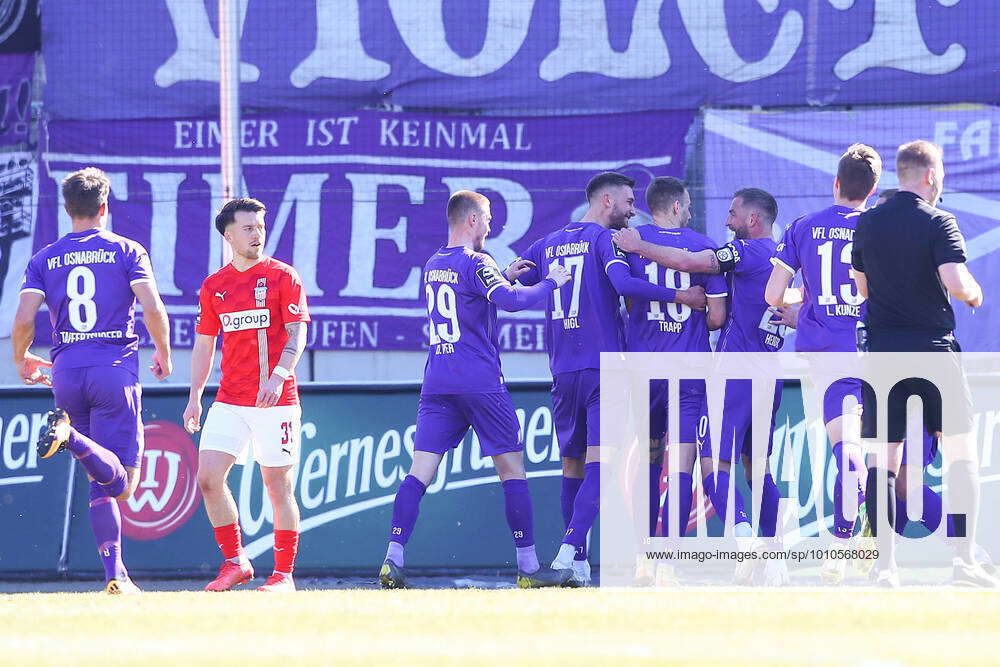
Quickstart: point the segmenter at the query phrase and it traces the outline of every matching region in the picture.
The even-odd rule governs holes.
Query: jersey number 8
[[[93,272],[88,266],[77,266],[70,271],[67,277],[66,293],[69,298],[68,315],[71,324],[77,332],[89,332],[95,325],[97,321],[97,308],[93,299],[96,293],[96,280]]]

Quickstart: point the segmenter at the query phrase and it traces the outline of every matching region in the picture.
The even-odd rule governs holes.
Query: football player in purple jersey
[[[642,352],[710,352],[709,331],[721,328],[726,318],[727,285],[724,276],[717,274],[692,274],[663,267],[636,254],[628,254],[628,260],[633,276],[646,279],[653,284],[679,289],[699,284],[706,290],[707,312],[696,311],[682,305],[635,299],[628,301],[627,350]],[[702,425],[705,396],[705,382],[681,382],[679,432],[671,435],[671,447],[678,448],[679,470],[670,470],[670,492],[678,498],[677,516],[669,516],[670,503],[665,499],[662,508],[662,535],[680,537],[686,532],[691,510],[693,490],[693,469],[697,456],[696,441],[699,428],[707,428],[707,417]],[[718,246],[710,238],[689,228],[691,199],[684,182],[672,177],[656,177],[647,188],[645,198],[653,223],[636,228],[642,239],[654,244],[696,252]],[[660,485],[667,432],[667,381],[650,382],[650,471],[649,536],[654,535],[660,512]],[[669,583],[674,580],[672,566],[661,562],[653,572],[650,560],[641,557],[637,562],[636,583],[647,584],[657,581]]]
[[[405,588],[404,549],[414,529],[421,500],[445,454],[460,444],[471,426],[476,431],[483,454],[491,456],[503,489],[507,519],[515,545],[519,588],[533,588],[562,585],[570,577],[568,572],[558,573],[538,563],[533,532],[533,511],[525,472],[519,423],[502,374],[499,351],[497,309],[514,312],[528,308],[569,282],[571,276],[562,265],[551,266],[543,280],[530,287],[513,287],[509,282],[535,265],[521,259],[502,272],[491,256],[483,252],[491,221],[490,202],[483,194],[462,190],[450,196],[447,212],[449,227],[448,243],[432,256],[425,265],[423,279],[429,322],[429,348],[418,410],[412,464],[395,497],[386,557],[378,574],[382,588]]]
[[[722,352],[763,352],[779,350],[783,343],[785,326],[772,321],[775,313],[764,299],[764,289],[771,270],[770,258],[774,255],[776,244],[772,237],[772,227],[777,215],[777,203],[768,192],[756,188],[744,188],[734,194],[726,224],[735,236],[734,240],[720,247],[695,252],[657,245],[644,240],[637,231],[629,229],[616,232],[614,239],[619,248],[642,256],[665,267],[689,273],[727,274],[727,318],[716,349]],[[704,488],[719,516],[725,520],[727,516],[731,466],[734,457],[741,456],[747,481],[751,485],[751,386],[749,380],[729,380],[726,385],[720,444],[717,465],[708,434],[701,442],[702,471]],[[759,523],[761,536],[775,541],[779,493],[765,460]],[[734,489],[734,534],[742,550],[763,547],[753,541],[744,501],[738,489]],[[765,576],[767,583],[778,585],[787,582],[787,570],[780,561],[768,561]],[[773,431],[774,416],[780,403],[781,385],[779,380],[775,388],[769,433]],[[748,584],[754,572],[749,566],[737,569],[737,581]],[[759,563],[748,559],[747,564]]]
[[[134,314],[136,299],[143,305],[145,326],[155,346],[150,371],[160,380],[172,371],[167,314],[158,293],[148,255],[139,243],[106,230],[110,181],[101,170],[91,167],[70,174],[62,181],[63,204],[72,222],[72,231],[36,253],[28,263],[12,332],[14,361],[25,384],[51,384],[57,408],[48,414],[48,426],[37,443],[39,458],[48,458],[66,448],[87,472],[90,482],[89,516],[105,573],[108,594],[139,593],[122,561],[119,501],[129,498],[138,486],[144,443],[141,415],[141,387],[138,380],[138,345]],[[43,302],[47,305],[52,326],[52,363],[29,352],[35,334],[35,316]],[[52,366],[51,381],[39,369]]]
[[[833,186],[834,204],[820,211],[798,218],[788,227],[772,261],[774,266],[764,294],[769,304],[776,307],[786,307],[785,293],[796,273],[801,272],[803,281],[802,302],[797,321],[796,352],[855,352],[858,325],[864,315],[865,299],[854,285],[850,263],[857,220],[868,198],[876,189],[882,170],[882,159],[872,147],[855,143],[841,156]],[[835,379],[822,397],[822,413],[838,470],[834,491],[834,536],[842,540],[852,539],[859,507],[863,503],[866,474],[861,441],[861,384],[859,379]],[[846,559],[827,559],[821,570],[821,578],[830,583],[840,583],[845,577]],[[843,400],[852,395],[857,409],[844,414]]]
[[[530,285],[541,279],[543,270],[562,265],[572,274],[572,282],[549,295],[546,317],[547,347],[553,379],[553,414],[563,462],[562,511],[567,530],[552,568],[574,570],[574,583],[583,584],[590,580],[585,547],[587,535],[598,514],[601,451],[600,434],[600,353],[624,351],[624,330],[620,310],[620,297],[685,305],[697,310],[705,310],[705,290],[698,285],[682,291],[663,287],[632,276],[624,253],[613,245],[610,231],[625,228],[635,212],[634,180],[618,173],[606,172],[593,177],[587,185],[588,210],[580,221],[570,223],[533,243],[522,255],[536,266],[519,277],[522,283]]]

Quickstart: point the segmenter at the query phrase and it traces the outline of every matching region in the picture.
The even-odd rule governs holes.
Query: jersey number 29
[[[427,300],[427,308],[430,321],[429,332],[430,345],[437,345],[442,342],[457,343],[461,334],[457,310],[457,297],[452,287],[447,284],[439,284],[435,293],[434,285],[427,283],[425,289]],[[448,321],[440,323],[435,323],[435,311]]]

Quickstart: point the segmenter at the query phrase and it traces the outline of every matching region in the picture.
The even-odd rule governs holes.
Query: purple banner
[[[832,205],[832,184],[840,157],[849,145],[857,141],[875,147],[883,158],[884,170],[879,189],[897,187],[894,156],[899,145],[919,138],[934,141],[944,147],[945,188],[939,207],[954,213],[967,242],[968,267],[983,286],[987,297],[982,308],[974,310],[953,301],[957,323],[956,333],[965,351],[1000,351],[1000,311],[994,291],[1000,283],[1000,160],[1000,108],[970,105],[959,108],[903,108],[865,111],[762,113],[708,111],[704,117],[706,166],[705,179],[707,233],[720,242],[728,236],[724,224],[733,192],[740,188],[752,186],[768,189],[778,200],[777,235],[797,217]],[[791,349],[791,339],[786,337],[786,349]]]
[[[29,138],[31,115],[32,86],[35,63],[35,54],[0,54],[0,147],[27,142]]]
[[[616,169],[636,178],[640,192],[654,175],[684,175],[684,139],[693,120],[692,111],[569,117],[473,117],[367,112],[326,117],[256,117],[242,122],[245,192],[267,204],[267,252],[297,267],[307,291],[314,320],[309,344],[315,349],[422,349],[425,345],[426,314],[420,291],[422,265],[447,240],[446,203],[450,193],[463,188],[481,191],[492,200],[493,224],[487,248],[503,266],[537,238],[583,213],[587,180],[597,172]],[[171,314],[174,346],[192,346],[197,290],[205,276],[219,267],[223,241],[211,222],[221,202],[218,123],[206,120],[157,120],[121,122],[52,122],[39,179],[39,204],[34,243],[36,250],[70,229],[60,201],[58,183],[69,172],[87,164],[103,168],[112,179],[111,229],[142,242],[150,251],[161,292]],[[506,351],[543,350],[543,312],[537,309],[501,319],[501,344]]]
[[[243,103],[261,112],[352,109],[383,104],[442,109],[526,109],[599,113],[655,109],[693,109],[708,105],[760,105],[775,106],[956,101],[995,102],[1000,95],[996,64],[1000,59],[1000,5],[994,0],[426,0],[314,0],[306,1],[242,0],[240,77]],[[195,0],[138,3],[96,0],[44,3],[44,55],[47,68],[46,109],[54,118],[93,119],[210,116],[218,109],[219,51],[215,2]],[[79,35],[101,34],[101,48],[81,49]]]

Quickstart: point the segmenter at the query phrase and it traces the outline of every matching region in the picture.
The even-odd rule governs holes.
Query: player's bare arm
[[[172,373],[172,364],[169,337],[169,324],[167,312],[158,292],[155,282],[151,281],[132,284],[132,290],[143,309],[143,319],[154,345],[154,352],[150,369],[156,379],[164,379]]]
[[[868,290],[867,279],[864,273],[852,268],[851,270],[851,274],[855,283],[858,288],[859,294],[866,299],[869,297]]]
[[[674,302],[688,306],[693,310],[704,311],[707,309],[707,299],[703,287],[696,285],[683,290],[677,290]]]
[[[197,333],[192,351],[191,382],[189,401],[183,413],[182,420],[185,429],[192,434],[200,430],[202,413],[201,399],[210,374],[214,357],[216,342],[216,337]]]
[[[676,248],[661,246],[642,240],[637,230],[630,228],[620,230],[613,235],[613,240],[618,247],[624,251],[634,253],[665,267],[689,273],[698,273],[717,274],[721,272],[720,264],[713,250],[704,250],[696,252],[692,252]]]
[[[277,366],[268,379],[261,387],[256,400],[256,407],[272,407],[277,404],[281,396],[284,383],[291,375],[298,361],[305,349],[307,341],[307,323],[300,321],[287,323],[284,328],[288,334],[288,340],[283,349]]]
[[[727,310],[726,306],[727,296],[714,296],[707,298],[706,317],[706,323],[709,331],[714,331],[719,329],[724,325],[727,315]]]
[[[20,295],[20,301],[13,321],[11,337],[13,348],[13,360],[20,376],[25,384],[44,384],[51,387],[51,378],[45,374],[39,369],[53,366],[51,362],[28,351],[34,339],[35,329],[35,317],[44,299],[44,295],[33,292],[25,292]]]
[[[784,264],[774,263],[771,274],[765,289],[765,301],[771,306],[778,308],[788,305],[785,300],[785,292],[791,282],[793,275]]]
[[[938,274],[944,286],[953,297],[965,303],[972,308],[977,308],[981,306],[983,301],[983,290],[964,263],[950,263],[941,264],[938,268]]]

